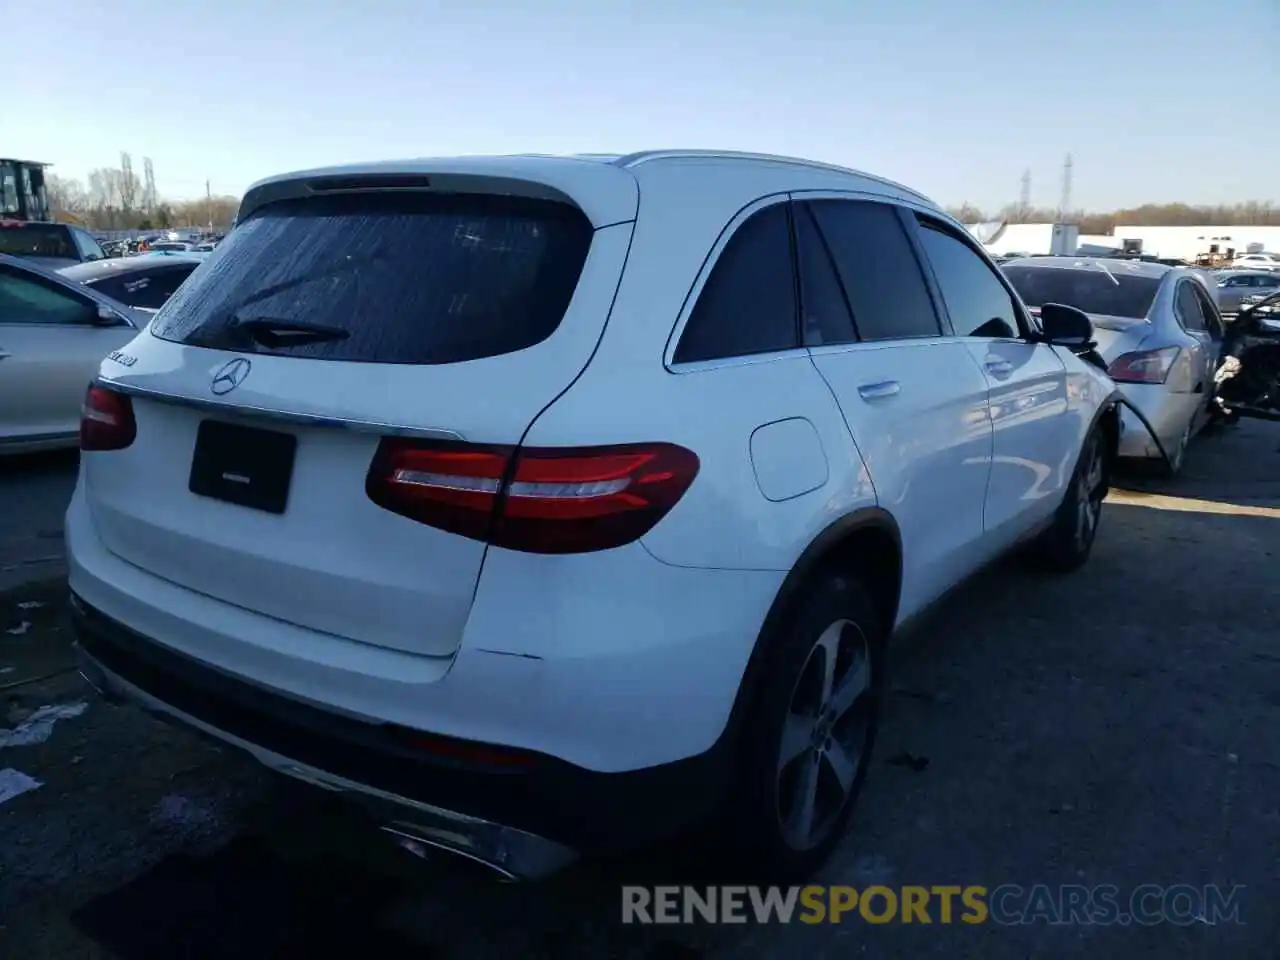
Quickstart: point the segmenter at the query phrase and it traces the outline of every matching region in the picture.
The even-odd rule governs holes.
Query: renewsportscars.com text
[[[860,889],[850,886],[761,887],[729,886],[704,888],[623,886],[622,891],[622,922],[632,924],[755,923],[791,923],[948,924],[1153,925],[1168,923],[1176,925],[1242,923],[1241,906],[1245,887],[1145,884],[1126,890],[1114,885],[1003,885],[992,887],[980,885],[887,886],[875,885]]]

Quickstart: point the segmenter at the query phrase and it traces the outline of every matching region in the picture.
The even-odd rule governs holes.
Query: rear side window
[[[798,347],[796,290],[787,209],[782,202],[762,209],[743,222],[725,245],[701,291],[681,337],[673,359],[679,363],[750,355],[784,350]]]
[[[881,340],[940,336],[940,327],[918,260],[895,207],[882,203],[842,200],[824,200],[807,203],[831,252],[853,316],[853,322],[861,340]]]
[[[960,239],[922,219],[920,234],[921,244],[932,267],[957,337],[996,337],[1011,338],[1018,335],[1019,325],[1012,296],[995,272],[976,252]]]
[[[235,228],[199,271],[165,305],[151,327],[157,337],[194,346],[341,361],[416,364],[454,363],[501,355],[528,348],[548,338],[558,328],[577,285],[594,234],[590,223],[577,208],[552,201],[481,195],[443,195],[423,193],[365,193],[283,201],[265,206]]]
[[[100,292],[127,305],[151,309],[160,309],[195,268],[195,264],[148,272],[141,272],[111,276],[92,286]]]
[[[1184,328],[1189,331],[1202,331],[1207,329],[1207,325],[1200,301],[1197,297],[1192,285],[1194,281],[1184,280],[1179,283],[1176,296],[1175,309],[1179,320]]]

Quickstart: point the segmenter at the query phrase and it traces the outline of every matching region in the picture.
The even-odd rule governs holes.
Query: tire
[[[1067,573],[1076,570],[1088,560],[1095,540],[1107,487],[1109,469],[1105,441],[1101,431],[1095,428],[1087,436],[1063,500],[1055,513],[1051,524],[1034,543],[1034,555],[1042,567],[1050,572]]]
[[[822,865],[841,838],[866,776],[878,727],[885,686],[885,634],[867,590],[855,580],[833,573],[821,574],[806,587],[772,635],[764,636],[764,659],[744,732],[739,767],[740,782],[731,799],[726,851],[733,866],[759,882],[783,884],[803,881]],[[835,664],[825,709],[820,705],[828,661]],[[806,831],[804,810],[810,810]]]

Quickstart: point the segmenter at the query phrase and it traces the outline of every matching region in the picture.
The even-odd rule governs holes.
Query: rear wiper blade
[[[1106,266],[1100,261],[1095,260],[1094,263],[1108,278],[1115,286],[1119,287],[1119,282]]]
[[[350,331],[342,327],[271,317],[242,318],[232,315],[231,329],[246,333],[255,341],[267,347],[280,347],[343,340],[350,338]]]

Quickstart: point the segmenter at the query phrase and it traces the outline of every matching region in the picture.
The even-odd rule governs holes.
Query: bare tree
[[[980,209],[966,202],[957,207],[948,207],[946,212],[962,223],[969,224],[984,222],[985,216]]]
[[[77,216],[84,213],[89,207],[89,198],[83,185],[77,179],[46,175],[45,186],[50,207],[56,218],[60,214],[69,214]]]

